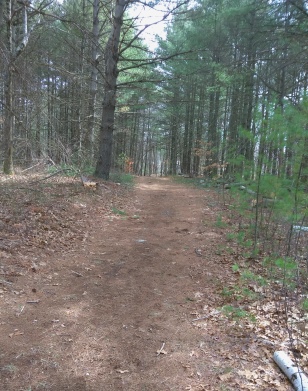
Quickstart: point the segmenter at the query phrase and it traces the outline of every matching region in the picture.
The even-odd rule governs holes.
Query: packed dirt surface
[[[222,315],[220,309],[226,303],[222,293],[223,288],[236,278],[231,268],[234,260],[222,250],[226,241],[226,231],[217,221],[223,210],[214,191],[184,186],[166,178],[136,178],[136,187],[119,196],[117,203],[110,199],[107,207],[108,183],[99,196],[83,194],[63,210],[62,229],[55,240],[29,250],[29,246],[13,249],[1,248],[1,299],[0,390],[5,391],[101,391],[238,390],[292,390],[272,361],[273,344],[262,341],[247,327]],[[32,205],[27,207],[41,222],[45,212]],[[232,222],[225,220],[226,225],[232,228]],[[22,227],[16,226],[22,236]]]

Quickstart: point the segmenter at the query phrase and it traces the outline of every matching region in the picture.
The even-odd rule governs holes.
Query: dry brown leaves
[[[101,180],[95,192],[92,188],[84,187],[79,177],[67,177],[59,175],[48,178],[49,174],[42,172],[34,174],[8,176],[0,175],[0,257],[6,261],[0,263],[0,275],[7,279],[21,274],[26,270],[36,271],[36,259],[47,254],[63,253],[78,245],[82,245],[92,227],[91,215],[113,216],[112,207],[120,208],[127,205],[131,196],[125,187],[112,183],[107,186]]]

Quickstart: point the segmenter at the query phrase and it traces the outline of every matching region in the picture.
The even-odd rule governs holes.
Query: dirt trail
[[[134,209],[125,210],[112,217],[92,216],[93,225],[83,246],[54,259],[46,265],[44,271],[20,277],[18,283],[27,296],[8,298],[4,303],[1,326],[2,344],[0,355],[1,376],[0,389],[10,391],[66,390],[87,391],[123,390],[127,391],[208,390],[238,390],[240,381],[235,371],[246,366],[240,362],[241,352],[249,350],[251,340],[241,333],[237,336],[224,331],[225,323],[192,321],[197,317],[208,315],[221,304],[221,290],[230,266],[222,255],[216,252],[225,234],[215,223],[218,214],[213,192],[186,187],[164,178],[139,178],[136,185]],[[25,300],[39,302],[25,304]]]

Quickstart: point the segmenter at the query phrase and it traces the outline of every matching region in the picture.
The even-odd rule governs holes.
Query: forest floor
[[[284,331],[279,331],[276,341],[269,328],[272,324],[265,310],[256,320],[228,318],[221,309],[226,302],[222,289],[236,283],[238,277],[231,267],[239,258],[227,251],[226,233],[234,228],[214,190],[189,187],[167,178],[148,177],[136,178],[136,185],[132,188],[109,182],[101,182],[97,191],[83,187],[79,179],[54,177],[45,181],[37,181],[26,176],[11,178],[1,177],[0,242],[0,390],[7,391],[101,391],[234,390],[291,390],[291,387],[272,360],[273,353],[287,337]]]

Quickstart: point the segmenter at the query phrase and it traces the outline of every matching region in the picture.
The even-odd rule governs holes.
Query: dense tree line
[[[304,2],[279,1],[275,2],[261,1],[245,1],[231,2],[230,1],[202,1],[194,8],[175,17],[166,41],[161,43],[161,50],[166,51],[177,45],[192,50],[189,55],[181,56],[165,65],[165,71],[170,77],[165,83],[164,88],[172,97],[164,108],[169,115],[170,141],[168,151],[169,171],[175,173],[175,160],[180,162],[183,173],[200,173],[201,167],[207,176],[239,173],[250,178],[255,177],[259,168],[264,172],[287,177],[292,175],[297,163],[305,154],[305,145],[307,137],[307,109],[306,105],[307,83],[307,47],[305,43],[308,34],[307,15]],[[177,137],[172,137],[173,132],[177,132]]]
[[[153,173],[203,175],[210,178],[222,176],[254,179],[261,175],[267,174],[289,179],[298,177],[302,183],[307,181],[308,157],[308,143],[307,128],[308,12],[306,2],[302,0],[269,1],[265,0],[201,0],[172,5],[162,14],[162,19],[172,14],[165,39],[160,39],[155,53],[150,51],[138,32],[138,18],[146,9],[137,12],[132,1],[103,2],[86,0],[55,2],[16,0],[1,1],[1,90],[0,123],[2,154],[5,173],[13,173],[14,165],[27,165],[37,159],[47,158],[58,164],[75,164],[81,167],[96,165],[96,174],[107,179],[111,168],[144,175]],[[149,3],[143,7],[156,7],[158,3]]]

